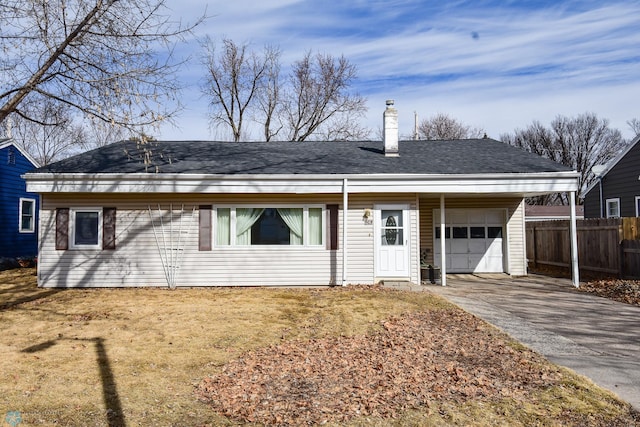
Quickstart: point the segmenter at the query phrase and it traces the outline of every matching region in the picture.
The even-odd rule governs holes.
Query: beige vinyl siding
[[[348,229],[349,240],[347,245],[348,263],[348,271],[347,282],[353,284],[367,284],[376,282],[378,278],[374,277],[376,257],[374,236],[375,234],[373,216],[370,222],[365,221],[364,214],[366,209],[370,209],[374,215],[374,206],[380,204],[401,204],[410,206],[409,218],[410,242],[410,280],[417,284],[419,280],[419,257],[417,256],[419,248],[418,214],[415,194],[352,194],[349,198]]]
[[[445,199],[445,216],[447,209],[495,209],[502,208],[506,210],[505,238],[507,246],[504,255],[507,259],[505,264],[506,272],[515,276],[526,275],[526,262],[524,250],[524,200],[520,198],[474,198],[452,197]],[[434,238],[433,233],[434,227],[438,225],[433,223],[433,211],[440,208],[440,197],[431,197],[425,196],[420,198],[420,249],[427,251],[427,263],[433,263],[434,250],[433,245]]]
[[[509,260],[510,274],[516,276],[523,276],[527,274],[526,248],[525,217],[525,202],[523,198],[513,211],[510,211],[509,220],[507,227],[507,236],[509,247]]]
[[[182,265],[177,274],[176,286],[259,285],[291,286],[304,285],[328,285],[341,277],[341,249],[337,253],[324,248],[280,246],[276,247],[214,247],[212,251],[198,251],[198,206],[202,204],[237,204],[246,203],[275,204],[286,203],[317,204],[338,203],[339,196],[284,196],[272,195],[262,198],[239,196],[214,197],[203,195],[172,195],[145,197],[141,195],[124,195],[118,198],[95,195],[87,195],[70,200],[59,195],[43,195],[40,235],[39,284],[48,287],[167,286],[163,266],[149,216],[149,206],[155,219],[158,214],[158,203],[164,215],[172,203],[175,214],[184,205],[183,229],[189,225],[192,209],[196,207],[188,236],[183,234],[184,252]],[[55,209],[62,207],[79,207],[116,207],[116,250],[55,250]],[[174,232],[177,236],[177,220],[174,224]],[[169,230],[166,222],[165,233]]]
[[[370,209],[373,216],[373,200],[365,195],[352,195],[349,197],[348,216],[348,238],[347,247],[348,273],[346,279],[348,284],[372,284],[374,280],[374,245],[373,234],[374,230],[373,221],[368,225],[364,218],[365,209]],[[341,212],[340,218],[342,221],[342,213],[343,205],[340,206]],[[340,236],[342,236],[342,226],[340,229]],[[343,242],[340,238],[340,248]]]
[[[148,212],[149,206],[157,216],[158,203],[164,212],[172,203],[174,210],[184,207],[186,217],[183,227],[188,224],[192,209],[196,207],[191,230],[184,242],[183,262],[176,279],[177,286],[228,286],[241,285],[292,286],[342,284],[343,229],[342,194],[308,195],[272,194],[263,196],[249,195],[233,195],[163,194],[157,195],[127,194],[111,195],[89,194],[74,195],[73,200],[62,194],[47,194],[42,196],[42,208],[40,222],[39,285],[52,287],[167,286],[164,271]],[[287,204],[338,204],[340,211],[338,217],[338,251],[330,251],[325,248],[280,246],[260,247],[214,247],[212,251],[198,251],[198,205],[204,205]],[[433,210],[440,208],[438,196],[407,194],[351,194],[349,198],[348,227],[348,265],[347,284],[369,284],[375,282],[375,261],[374,222],[364,220],[365,209],[370,209],[373,216],[375,204],[404,204],[409,206],[410,254],[410,281],[419,283],[419,249],[428,249],[427,262],[433,262]],[[116,207],[116,250],[55,250],[55,209],[63,207]],[[523,223],[524,204],[522,198],[474,198],[452,197],[446,199],[446,209],[504,208],[506,212],[507,272],[513,275],[526,275]]]

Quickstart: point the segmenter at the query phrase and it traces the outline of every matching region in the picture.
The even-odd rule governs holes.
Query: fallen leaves
[[[453,309],[411,313],[385,320],[379,333],[369,335],[292,341],[250,352],[226,365],[221,374],[202,380],[196,391],[200,398],[208,402],[215,411],[238,421],[268,424],[319,424],[327,422],[343,422],[358,416],[396,417],[407,409],[426,407],[434,400],[459,402],[507,397],[520,398],[533,389],[553,384],[559,377],[558,373],[540,363],[539,356],[527,350],[516,350],[508,345],[504,339],[495,339],[496,331],[468,313]]]
[[[629,304],[640,305],[640,281],[617,279],[610,279],[606,280],[595,280],[581,285],[579,290],[595,294],[599,296]]]

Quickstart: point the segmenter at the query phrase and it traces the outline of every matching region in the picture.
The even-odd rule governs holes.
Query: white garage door
[[[445,220],[446,224],[445,233],[447,272],[454,273],[491,273],[504,272],[503,243],[505,216],[505,211],[500,209],[464,210],[452,209],[445,211]],[[440,210],[434,210],[434,263],[439,266],[441,258],[440,252],[441,248],[440,235]]]

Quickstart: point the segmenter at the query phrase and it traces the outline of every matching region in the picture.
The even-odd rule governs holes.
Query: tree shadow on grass
[[[64,291],[61,289],[50,289],[38,288],[36,284],[19,277],[19,283],[0,284],[0,312],[22,304],[45,299],[59,292]]]
[[[74,341],[80,340],[94,343],[96,355],[96,359],[98,366],[102,385],[103,399],[106,410],[107,424],[110,427],[122,427],[126,426],[126,422],[115,379],[108,356],[105,345],[105,340],[99,336],[94,338],[73,338]],[[49,340],[23,349],[22,352],[27,353],[34,353],[43,351],[57,344],[59,341],[67,338],[62,337],[53,340]]]

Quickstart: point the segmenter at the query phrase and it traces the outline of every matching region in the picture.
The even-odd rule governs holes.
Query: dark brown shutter
[[[103,250],[116,250],[116,207],[104,207],[103,210]]]
[[[212,222],[211,209],[212,209],[210,205],[200,205],[199,208],[199,251],[212,251]]]
[[[56,211],[56,250],[67,250],[69,245],[68,239],[69,219],[69,208],[57,208]]]
[[[329,235],[327,248],[331,250],[338,250],[338,209],[339,207],[336,203],[331,205],[327,205],[328,217],[328,225]]]

